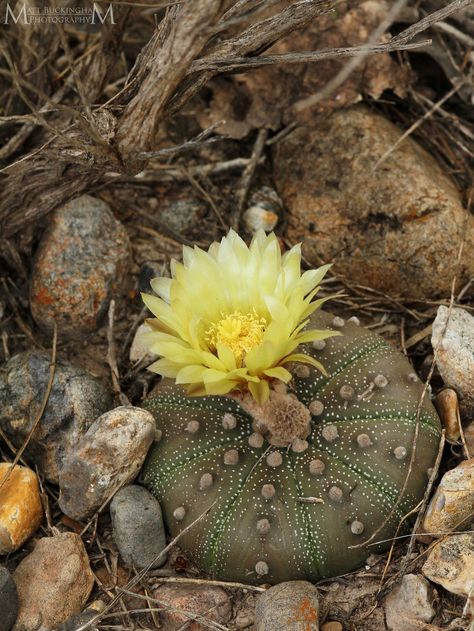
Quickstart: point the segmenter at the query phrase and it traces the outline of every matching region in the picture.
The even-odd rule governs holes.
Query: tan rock
[[[165,610],[159,614],[163,627],[168,631],[175,631],[185,627],[190,631],[206,631],[210,627],[205,621],[212,621],[224,624],[230,620],[232,609],[231,601],[225,591],[219,587],[200,585],[188,585],[168,584],[160,586],[154,593],[154,598],[165,605]]]
[[[474,420],[474,317],[468,312],[461,308],[455,308],[450,311],[446,306],[439,306],[433,325],[431,343],[436,352],[436,363],[441,376],[446,384],[454,388],[458,393],[463,417],[470,420]]]
[[[417,631],[424,626],[423,623],[430,623],[435,614],[435,611],[432,605],[433,598],[432,593],[433,590],[429,583],[423,577],[413,574],[408,574],[403,577],[401,581],[387,596],[384,603],[387,627],[392,631]]]
[[[423,521],[423,530],[427,533],[447,533],[462,527],[467,527],[469,522],[474,521],[474,458],[462,462],[455,468],[445,473],[431,500]]]
[[[8,554],[18,549],[38,528],[43,518],[43,510],[39,490],[38,480],[36,474],[28,468],[20,466],[15,466],[8,478],[4,480],[10,468],[10,463],[0,463],[0,554]]]
[[[446,431],[446,437],[448,441],[457,442],[460,437],[460,424],[458,398],[456,391],[451,388],[446,388],[439,392],[434,401],[437,410],[441,420],[442,424]]]
[[[36,631],[40,626],[44,629],[54,629],[71,616],[82,611],[92,590],[94,580],[85,548],[79,535],[67,532],[53,537],[46,537],[39,540],[33,552],[19,564],[14,574],[14,579],[17,585],[20,607],[19,614],[13,631]]]
[[[286,581],[273,586],[258,596],[255,611],[255,631],[279,631],[283,629],[287,631],[299,631],[303,629],[307,631],[319,631],[319,600],[317,588],[308,581]]]
[[[105,319],[111,298],[119,298],[127,287],[127,274],[130,267],[130,246],[127,232],[124,227],[114,216],[110,207],[100,199],[84,195],[66,203],[52,213],[46,230],[37,249],[31,277],[30,307],[33,317],[40,328],[48,332],[52,332],[53,324],[57,324],[58,335],[65,338],[79,339],[97,329]]]
[[[422,569],[425,576],[430,580],[443,586],[446,590],[467,598],[472,592],[474,585],[474,535],[471,533],[447,536],[433,547]]]
[[[64,459],[62,467],[59,472],[60,493],[59,506],[64,513],[73,519],[79,520],[87,518],[120,488],[133,480],[138,474],[148,451],[155,437],[155,422],[153,417],[148,411],[132,406],[120,406],[102,415],[96,420]]]
[[[363,106],[355,106],[324,116],[313,116],[311,125],[298,128],[275,146],[274,158],[275,183],[290,212],[288,234],[291,242],[303,241],[303,254],[311,264],[333,263],[333,271],[350,280],[391,294],[422,298],[449,294],[460,244],[465,236],[467,244],[474,240],[474,218],[463,209],[459,193],[440,165],[420,146],[410,138],[405,140],[375,169],[377,162],[400,138],[402,131],[386,119]],[[465,248],[458,278],[460,286],[474,274],[474,248]]]

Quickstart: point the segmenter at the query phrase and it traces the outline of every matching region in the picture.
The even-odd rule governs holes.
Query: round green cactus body
[[[439,447],[440,421],[427,396],[416,419],[423,388],[407,359],[377,335],[358,325],[357,319],[346,320],[319,311],[310,318],[312,327],[339,329],[342,335],[301,347],[302,352],[312,355],[325,366],[327,376],[304,364],[295,364],[288,389],[311,411],[311,432],[305,439],[297,437],[289,447],[274,447],[256,429],[255,420],[234,400],[227,396],[187,397],[180,387],[164,382],[144,405],[155,417],[161,437],[152,448],[143,469],[142,481],[160,500],[170,535],[176,536],[206,511],[210,511],[184,534],[179,543],[201,569],[218,578],[253,583],[303,579],[314,581],[343,574],[362,565],[369,554],[383,549],[387,544],[360,546],[376,531],[375,542],[393,537],[400,521],[421,500]],[[403,489],[408,472],[417,425],[416,448],[404,494],[387,520]]]

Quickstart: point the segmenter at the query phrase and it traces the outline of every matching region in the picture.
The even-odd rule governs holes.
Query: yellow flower
[[[144,303],[157,318],[147,321],[153,330],[143,335],[151,351],[161,357],[149,368],[164,376],[176,379],[176,383],[186,385],[190,395],[223,395],[235,389],[248,389],[260,405],[269,398],[269,382],[275,379],[288,383],[293,375],[283,366],[289,362],[305,362],[325,372],[320,363],[304,353],[294,352],[300,344],[323,339],[338,334],[332,331],[304,330],[310,316],[326,299],[313,300],[329,265],[300,274],[301,252],[298,244],[282,256],[276,235],[258,231],[249,246],[232,230],[219,242],[212,243],[207,253],[197,247],[183,247],[183,263],[171,261],[172,278],[156,278],[150,284],[158,296],[143,294]]]

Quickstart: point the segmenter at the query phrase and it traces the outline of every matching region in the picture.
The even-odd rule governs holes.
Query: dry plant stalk
[[[25,103],[31,114],[1,151],[4,159],[21,148],[26,140],[38,126],[42,127],[41,144],[0,171],[0,231],[6,239],[70,199],[91,190],[108,173],[135,175],[147,166],[147,153],[154,148],[157,129],[163,120],[175,114],[213,77],[221,72],[278,63],[297,63],[344,56],[348,57],[415,47],[427,43],[413,44],[413,37],[430,26],[435,20],[429,16],[387,42],[369,47],[334,49],[297,54],[263,56],[264,51],[294,30],[302,28],[339,4],[337,0],[296,0],[275,14],[265,18],[259,17],[259,5],[245,0],[186,0],[169,6],[151,39],[140,52],[122,90],[102,106],[93,105],[99,98],[121,51],[121,43],[131,8],[125,4],[114,6],[115,24],[104,23],[99,41],[75,60],[62,29],[10,24],[18,50],[31,51],[31,39],[50,63],[60,41],[64,47],[70,72],[63,86],[52,95],[35,73],[43,61],[37,57],[14,60],[11,37],[0,44],[0,53],[5,63],[0,68],[0,78],[9,82],[12,97]],[[467,4],[469,0],[456,0],[439,12],[440,19]],[[254,21],[235,34],[240,24],[250,18]],[[56,113],[56,119],[48,117],[48,110]]]

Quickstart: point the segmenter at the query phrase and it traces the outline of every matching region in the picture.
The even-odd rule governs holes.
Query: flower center
[[[219,342],[231,349],[236,360],[236,364],[240,367],[245,356],[249,351],[260,344],[262,340],[264,331],[267,323],[265,318],[260,316],[255,312],[244,314],[240,312],[235,312],[222,317],[219,321],[212,323],[206,331],[205,338],[211,347],[215,348]]]

